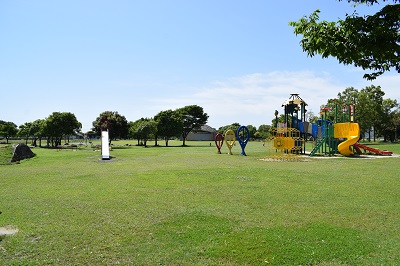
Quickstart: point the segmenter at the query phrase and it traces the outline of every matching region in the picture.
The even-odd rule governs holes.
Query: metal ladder
[[[315,155],[316,152],[319,151],[321,146],[325,143],[327,138],[326,139],[326,135],[325,137],[317,139],[317,142],[315,146],[309,155],[310,157]]]

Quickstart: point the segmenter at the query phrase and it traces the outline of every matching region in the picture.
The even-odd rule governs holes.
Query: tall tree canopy
[[[240,126],[241,126],[240,123],[236,122],[234,123],[233,123],[229,125],[221,126],[218,130],[219,133],[224,134],[229,130],[233,130],[235,133]]]
[[[269,136],[269,132],[271,128],[271,126],[269,125],[263,124],[259,126],[256,133],[254,134],[254,138],[257,139],[265,139]]]
[[[31,135],[31,132],[32,122],[25,122],[25,123],[19,126],[19,130],[17,135],[21,137],[25,137],[25,142],[26,146],[28,144],[28,140]]]
[[[36,142],[38,138],[39,140],[39,146],[41,146],[41,141],[44,136],[45,119],[38,119],[32,122],[30,132],[31,136],[33,136],[33,146],[37,147],[37,143]]]
[[[170,138],[175,136],[179,136],[180,133],[182,133],[183,126],[183,122],[180,115],[177,111],[169,110],[165,110],[167,111],[162,111],[157,114],[154,118],[155,121],[157,121],[157,130],[158,136],[162,137],[166,140],[165,141],[166,146],[168,146],[168,142]]]
[[[45,121],[44,129],[44,133],[48,138],[51,142],[52,146],[62,145],[61,144],[62,137],[68,135],[72,135],[80,131],[82,125],[77,119],[75,115],[69,112],[53,112]]]
[[[337,58],[340,63],[348,65],[351,64],[364,70],[370,70],[373,72],[363,75],[365,79],[372,80],[394,67],[399,74],[400,72],[400,35],[399,31],[400,23],[400,7],[399,0],[346,0],[349,2],[371,5],[381,2],[392,2],[396,4],[386,4],[380,11],[373,15],[359,16],[356,11],[352,14],[346,14],[344,19],[340,19],[335,22],[319,21],[319,16],[320,10],[316,10],[308,17],[304,17],[296,22],[290,22],[289,25],[293,26],[295,35],[303,35],[300,43],[303,49],[308,55],[312,57],[319,53],[324,59],[330,56]]]
[[[29,138],[32,138],[32,145],[36,147],[37,145],[37,141],[39,138],[40,144],[41,147],[41,140],[43,136],[44,138],[45,131],[44,133],[46,121],[43,119],[38,119],[32,122],[27,122],[19,126],[19,130],[18,135],[26,138],[26,145],[27,143]],[[80,124],[77,125],[80,126]]]
[[[155,136],[157,132],[157,122],[153,119],[146,118],[142,118],[140,121],[140,122],[137,127],[137,133],[141,140],[143,140],[144,146],[147,147],[147,142],[150,138],[155,137]]]
[[[188,134],[193,130],[197,130],[207,123],[208,119],[209,116],[204,112],[203,108],[197,105],[191,105],[180,108],[176,110],[180,115],[182,119],[183,123],[182,137],[183,141],[183,146],[185,146],[185,142]]]
[[[8,143],[9,138],[17,135],[18,131],[17,125],[12,122],[0,120],[0,136],[6,138],[6,142]]]
[[[128,136],[129,127],[127,119],[122,115],[117,112],[109,111],[105,111],[100,114],[96,119],[96,120],[92,122],[93,127],[93,131],[95,131],[97,135],[100,135],[102,130],[100,127],[100,123],[103,118],[107,118],[110,124],[110,129],[109,136],[110,142],[113,140],[120,138],[124,138]],[[103,125],[101,126],[105,126],[107,125]]]

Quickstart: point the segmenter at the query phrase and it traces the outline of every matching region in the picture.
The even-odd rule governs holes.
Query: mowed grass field
[[[292,161],[275,161],[261,160],[268,154],[260,142],[250,142],[246,150],[247,156],[240,156],[240,146],[233,147],[233,155],[228,155],[226,146],[219,155],[214,143],[206,142],[188,142],[189,147],[178,147],[182,142],[170,142],[171,147],[128,147],[122,141],[114,142],[115,146],[111,152],[112,161],[101,161],[100,151],[86,148],[60,150],[35,148],[36,157],[17,164],[0,165],[0,227],[19,229],[17,234],[0,237],[0,265],[301,265],[400,265],[400,158],[387,157],[374,159],[362,158],[304,158]],[[375,145],[400,154],[400,145]]]

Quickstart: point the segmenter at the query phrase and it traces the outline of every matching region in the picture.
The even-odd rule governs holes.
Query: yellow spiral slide
[[[347,156],[354,154],[350,146],[354,145],[359,139],[360,137],[360,133],[359,124],[357,123],[336,123],[338,124],[334,124],[334,138],[341,138],[346,139],[338,145],[338,150],[342,155]]]

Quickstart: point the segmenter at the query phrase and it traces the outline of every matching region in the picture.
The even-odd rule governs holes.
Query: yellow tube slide
[[[360,136],[359,124],[357,123],[336,123],[338,124],[334,124],[334,137],[337,138],[345,138],[346,140],[342,142],[338,145],[338,150],[341,154],[345,156],[349,156],[353,154],[353,151],[349,147],[353,145],[359,140]]]

